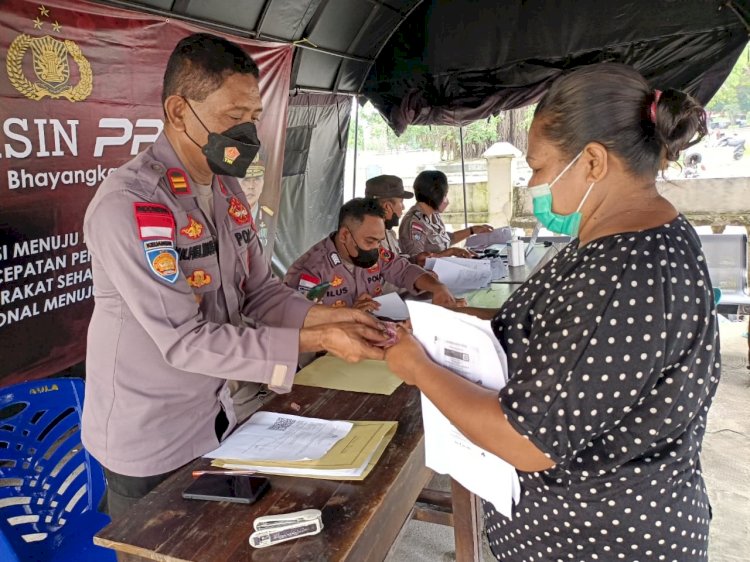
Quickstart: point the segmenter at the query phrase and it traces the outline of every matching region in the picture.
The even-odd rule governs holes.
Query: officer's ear
[[[188,109],[188,107],[184,97],[177,95],[171,95],[164,101],[164,109],[167,122],[174,128],[179,131],[185,131],[185,114]]]

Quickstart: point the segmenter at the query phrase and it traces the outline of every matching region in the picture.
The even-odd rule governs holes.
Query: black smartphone
[[[225,501],[248,504],[254,503],[263,496],[270,487],[269,478],[251,475],[225,475],[205,474],[200,476],[187,488],[182,493],[183,498],[216,501]]]

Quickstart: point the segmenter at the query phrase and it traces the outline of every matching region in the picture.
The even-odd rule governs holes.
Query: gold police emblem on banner
[[[93,87],[93,74],[90,64],[77,44],[70,40],[59,40],[49,35],[33,37],[24,33],[14,39],[9,48],[6,63],[7,74],[13,87],[27,98],[38,101],[48,96],[54,99],[65,98],[72,102],[83,101],[91,94]],[[23,64],[24,57],[29,50],[31,51],[34,73],[38,81],[31,82],[24,73]],[[70,84],[71,73],[70,58],[78,67],[79,79],[77,84]],[[34,21],[34,27],[41,30],[46,22],[37,17]],[[54,32],[59,32],[62,26],[55,20],[50,26]],[[41,16],[49,17],[49,10],[43,6],[39,6]]]

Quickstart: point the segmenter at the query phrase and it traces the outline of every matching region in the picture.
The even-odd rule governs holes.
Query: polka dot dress
[[[720,359],[717,320],[708,273],[696,232],[681,215],[667,225],[641,232],[607,236],[579,249],[575,240],[513,294],[492,322],[494,331],[507,352],[510,379],[499,398],[509,422],[557,463],[550,471],[520,474],[523,493],[511,520],[495,512],[491,503],[485,503],[486,527],[491,547],[498,560],[517,562],[563,560],[706,561],[710,508],[703,480],[699,455],[709,407],[720,376]]]

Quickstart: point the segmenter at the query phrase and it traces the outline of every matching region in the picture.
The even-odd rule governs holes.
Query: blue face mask
[[[535,186],[529,188],[529,192],[532,198],[533,206],[533,212],[538,221],[546,228],[552,232],[573,237],[577,237],[582,216],[580,211],[583,206],[593,187],[595,182],[591,184],[575,212],[567,215],[558,214],[552,211],[553,202],[552,197],[551,188],[560,178],[566,172],[569,170],[582,154],[582,151],[574,158],[552,182]]]

